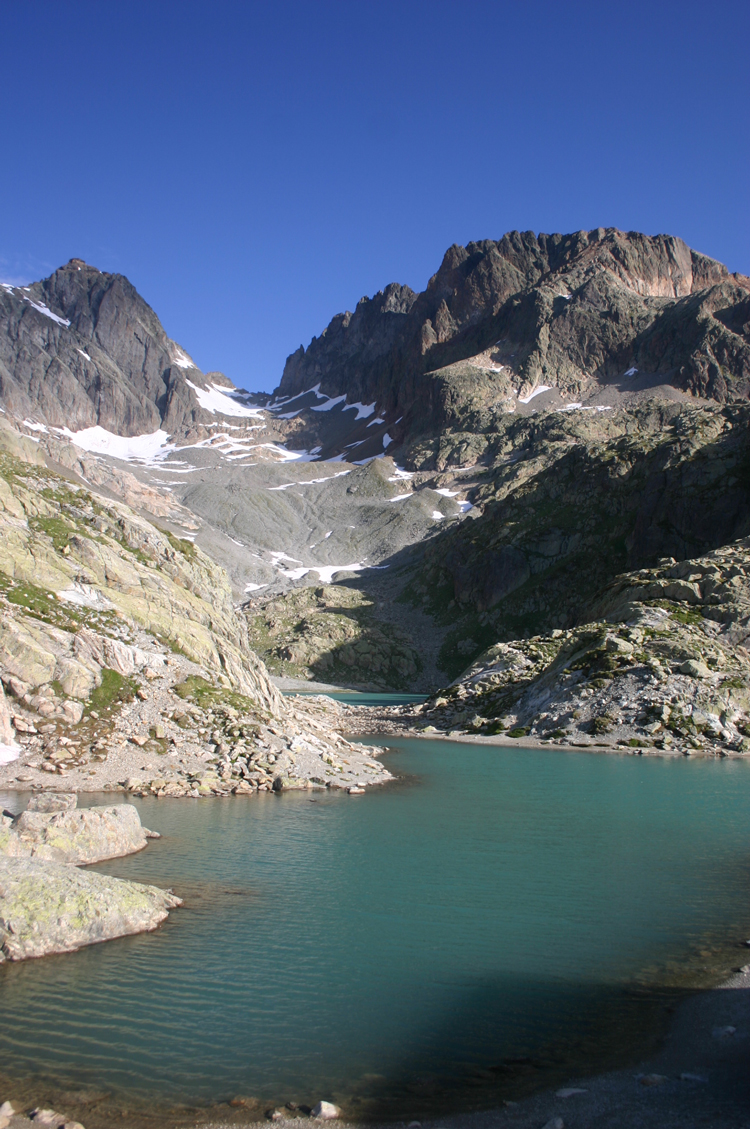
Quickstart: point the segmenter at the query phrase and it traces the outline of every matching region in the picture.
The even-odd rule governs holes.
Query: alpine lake
[[[639,757],[380,736],[396,781],[360,796],[321,791],[191,800],[133,799],[144,824],[163,835],[140,854],[97,866],[102,872],[173,888],[185,901],[159,930],[54,957],[0,966],[0,1092],[51,1104],[65,1094],[89,1129],[118,1124],[159,1126],[257,1120],[276,1105],[334,1100],[350,1120],[394,1120],[481,1108],[638,1059],[653,1050],[683,995],[721,980],[743,959],[738,945],[750,935],[750,765],[736,760]],[[20,811],[26,797],[6,792],[1,805]],[[82,796],[81,804],[121,802],[121,796]]]

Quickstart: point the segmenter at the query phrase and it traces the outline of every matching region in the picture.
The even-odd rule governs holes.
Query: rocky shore
[[[155,929],[182,900],[167,890],[80,870],[80,866],[127,855],[143,849],[149,840],[159,835],[142,827],[136,808],[129,804],[76,810],[76,794],[40,794],[32,797],[26,810],[16,816],[4,811],[0,817],[0,963],[72,951],[89,944]]]
[[[245,619],[235,610],[226,573],[189,542],[159,528],[124,505],[109,500],[51,470],[27,438],[19,447],[16,432],[0,430],[0,679],[0,790],[63,789],[70,791],[125,791],[137,795],[200,796],[328,786],[355,790],[391,779],[387,770],[337,732],[337,713],[333,703],[283,699],[250,646]]]
[[[501,743],[544,745],[646,755],[746,757],[750,751],[750,654],[746,646],[750,631],[750,540],[743,539],[696,559],[679,562],[666,558],[657,567],[621,575],[591,604],[591,616],[578,627],[492,645],[449,687],[421,705],[381,708],[374,726],[371,710],[347,708],[348,731],[480,737]]]

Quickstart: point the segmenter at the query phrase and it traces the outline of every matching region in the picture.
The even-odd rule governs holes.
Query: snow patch
[[[395,465],[395,472],[393,476],[388,479],[388,481],[409,480],[413,477],[413,472],[408,472],[403,468],[398,467],[398,465]]]
[[[65,435],[78,447],[90,453],[107,455],[125,461],[135,461],[150,463],[162,459],[176,447],[168,442],[169,436],[167,432],[160,429],[153,433],[134,437],[125,437],[113,434],[98,425],[73,433],[68,428],[54,429]]]
[[[384,451],[393,441],[391,437],[387,431],[383,436],[383,445]]]
[[[247,395],[238,391],[214,384],[206,388],[201,388],[186,378],[186,384],[194,390],[200,406],[213,414],[217,413],[230,416],[263,419],[263,410],[247,403]]]
[[[390,502],[396,502],[404,500],[414,496],[414,492],[410,492],[395,496],[387,500]]]
[[[77,350],[86,360],[91,361],[91,357],[88,353],[83,350],[79,348]]]
[[[31,420],[27,419],[23,421],[23,425],[33,431],[37,431],[47,433],[49,429],[44,424]]]
[[[631,367],[630,369],[626,371],[624,375],[627,376],[632,376],[638,373],[639,370],[635,367]]]
[[[374,413],[376,406],[376,402],[366,405],[358,402],[351,404],[346,404],[343,410],[357,409],[357,414],[354,421],[367,418]]]
[[[314,405],[311,410],[318,412],[330,411],[334,407],[342,402],[346,401],[346,395],[341,395],[337,397],[329,398],[326,403],[318,405]]]
[[[368,423],[368,428],[376,425],[380,425],[385,423],[385,419],[378,417]]]
[[[526,397],[519,397],[519,403],[528,404],[533,398],[542,393],[551,390],[551,386],[539,385]]]
[[[4,764],[8,764],[18,759],[22,748],[14,743],[9,745],[4,744],[0,744],[0,765]]]
[[[61,317],[51,311],[48,307],[43,304],[33,302],[30,298],[24,297],[25,301],[29,302],[32,307],[40,313],[49,318],[58,324],[67,327],[71,326],[70,320]]]
[[[173,362],[174,364],[183,369],[197,368],[197,367],[192,360],[183,350],[178,347],[174,349]]]
[[[270,555],[274,565],[282,576],[298,581],[311,572],[317,573],[321,583],[326,584],[332,583],[333,576],[340,572],[345,571],[357,572],[369,569],[387,568],[388,566],[376,566],[368,565],[363,562],[356,562],[351,564],[333,565],[306,565],[282,552],[271,552]],[[279,566],[279,562],[284,560],[301,566],[293,569],[286,569]]]
[[[432,510],[432,518],[435,520],[442,520],[445,516],[441,512],[437,510]]]
[[[266,584],[260,584],[250,583],[245,586],[245,592],[257,591],[267,586]]]

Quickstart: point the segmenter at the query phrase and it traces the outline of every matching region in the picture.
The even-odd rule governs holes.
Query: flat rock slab
[[[156,887],[80,870],[73,866],[26,858],[0,857],[0,960],[16,961],[57,953],[70,952],[84,946],[123,936],[155,929],[167,916],[170,909],[183,903],[174,894]]]
[[[0,827],[0,856],[26,858],[78,865],[94,863],[137,852],[147,845],[149,834],[141,825],[138,813],[134,806],[126,803],[112,806],[48,812],[27,810],[11,821],[5,819]]]

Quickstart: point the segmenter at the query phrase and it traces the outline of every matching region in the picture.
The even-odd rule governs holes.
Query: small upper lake
[[[423,694],[396,692],[375,692],[348,690],[324,691],[306,690],[291,690],[283,691],[286,697],[322,695],[343,703],[360,706],[383,706],[410,705],[427,701],[427,695]]]
[[[132,1112],[161,1105],[164,1126],[180,1119],[175,1103],[210,1104],[246,1094],[266,1104],[338,1100],[351,1115],[405,1118],[438,1109],[476,1107],[621,1061],[661,1027],[666,1007],[687,987],[742,962],[737,942],[750,935],[750,765],[735,761],[640,758],[390,738],[389,767],[404,778],[360,797],[322,792],[211,799],[135,801],[144,823],[164,834],[139,855],[100,866],[101,871],[173,887],[186,901],[158,932],[83,949],[76,954],[0,967],[0,1073],[40,1100],[61,1090],[106,1091]],[[108,1120],[95,1104],[82,1118],[89,1129]],[[20,797],[4,794],[0,802],[17,809]]]

